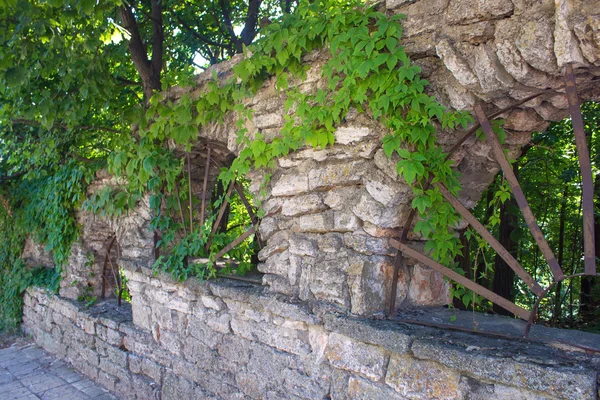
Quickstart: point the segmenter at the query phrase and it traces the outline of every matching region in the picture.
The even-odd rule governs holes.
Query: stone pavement
[[[23,400],[36,399],[51,400],[55,399],[66,400],[117,400],[116,397],[70,367],[64,362],[57,359],[34,344],[16,344],[10,347],[0,350],[0,400]]]

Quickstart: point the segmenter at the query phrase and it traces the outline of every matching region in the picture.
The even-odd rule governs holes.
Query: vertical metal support
[[[398,281],[399,277],[398,276],[400,269],[406,268],[406,260],[402,253],[398,251],[395,257],[394,262],[394,269],[393,273],[391,290],[391,294],[388,312],[388,316],[393,316],[395,312],[397,292]]]
[[[209,146],[207,149],[207,157],[205,166],[203,186],[202,201],[201,205],[200,226],[201,230],[204,225],[205,219],[205,215],[207,187],[208,180],[210,167],[211,153],[211,149]]]
[[[188,193],[189,197],[188,201],[189,205],[189,209],[190,229],[190,233],[194,232],[193,231],[193,195],[192,191],[191,168],[191,160],[189,152],[186,153],[187,162],[188,184]]]
[[[572,122],[582,179],[583,205],[583,223],[584,255],[585,275],[596,275],[595,244],[594,219],[594,206],[593,202],[594,188],[589,151],[587,145],[585,132],[572,64],[568,64],[565,68],[565,83],[566,91]]]
[[[518,181],[514,173],[510,164],[505,156],[502,148],[480,104],[475,105],[475,113],[486,136],[488,142],[492,147],[493,154],[496,160],[500,165],[505,177],[510,185],[516,200],[533,237],[545,258],[553,274],[555,281],[559,281],[564,279],[564,274],[546,240],[530,208]]]

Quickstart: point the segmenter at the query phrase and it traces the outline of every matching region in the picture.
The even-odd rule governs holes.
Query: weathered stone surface
[[[367,163],[364,161],[354,161],[350,163],[336,164],[330,164],[324,167],[313,169],[308,172],[309,190],[321,190],[338,186],[342,186],[355,185],[361,182],[361,178],[367,171]]]
[[[408,185],[397,183],[386,177],[384,173],[380,171],[376,171],[365,176],[365,187],[368,193],[377,201],[386,206],[394,206],[403,203],[407,203],[412,200],[412,188]]]
[[[284,201],[282,207],[282,214],[286,216],[295,216],[308,213],[321,211],[327,208],[323,202],[320,196],[316,194],[308,194],[306,195],[293,197]]]
[[[302,256],[316,256],[318,253],[318,249],[317,242],[313,239],[307,236],[298,234],[295,234],[290,237],[289,242],[289,250],[290,254]]]
[[[408,298],[413,304],[420,305],[445,305],[449,303],[449,284],[440,273],[429,268],[418,264],[413,267],[408,292]]]
[[[394,353],[401,354],[407,354],[410,350],[410,348],[413,338],[414,331],[389,321],[368,320],[331,315],[327,315],[324,320],[325,328],[331,331],[338,332],[343,335],[359,341],[379,346]]]
[[[368,137],[372,134],[370,129],[366,127],[341,127],[336,130],[334,134],[336,143],[345,144],[350,144],[356,142],[361,141]]]
[[[596,394],[596,373],[581,369],[565,367],[554,367],[516,361],[509,358],[496,357],[479,351],[471,352],[426,340],[416,340],[412,346],[412,350],[415,356],[420,359],[434,360],[448,367],[461,371],[467,371],[472,375],[482,379],[498,382],[503,384],[543,392],[561,398],[594,398]]]
[[[294,195],[302,193],[307,192],[309,188],[308,183],[308,177],[294,174],[295,175],[282,175],[272,187],[271,192],[272,196],[287,196]]]
[[[398,400],[405,400],[406,398],[388,387],[360,378],[354,376],[349,379],[347,391],[347,399],[354,399],[377,400],[383,399]]]
[[[388,355],[381,348],[356,341],[346,336],[335,333],[332,333],[329,338],[326,354],[327,358],[332,365],[339,368],[361,374],[372,380],[376,381],[382,378],[388,361]]]
[[[376,201],[369,194],[363,194],[360,198],[359,202],[352,208],[352,212],[362,220],[384,228],[392,228],[400,226],[404,218],[410,210],[410,205],[406,204],[399,206],[395,206],[387,207]]]
[[[417,360],[407,355],[393,355],[390,360],[385,380],[386,383],[407,398],[419,398],[454,399],[460,397],[459,383],[460,377],[459,373],[453,370],[436,363]]]
[[[509,0],[499,0],[491,2],[480,0],[451,0],[448,7],[448,17],[447,21],[452,24],[466,24],[484,20],[499,19],[511,15],[514,9],[513,3]]]

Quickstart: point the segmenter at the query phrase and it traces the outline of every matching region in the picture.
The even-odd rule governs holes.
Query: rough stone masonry
[[[195,398],[527,398],[597,398],[598,358],[523,342],[512,343],[335,315],[351,314],[369,316],[382,310],[389,300],[393,253],[387,238],[397,235],[410,208],[411,190],[395,172],[394,160],[387,160],[380,146],[386,130],[363,115],[351,113],[336,133],[336,145],[322,150],[305,148],[279,160],[268,190],[260,234],[266,245],[260,253],[263,287],[249,287],[220,282],[174,284],[165,277],[151,278],[148,267],[153,263],[152,235],[147,229],[150,213],[146,203],[122,220],[105,221],[80,213],[83,234],[64,273],[61,297],[52,297],[32,288],[26,298],[24,325],[42,346],[73,362],[75,366],[126,398]],[[450,108],[470,110],[476,102],[484,102],[488,114],[540,91],[545,94],[503,115],[509,152],[515,157],[534,131],[544,130],[549,122],[567,116],[567,103],[562,88],[562,68],[573,62],[581,97],[599,99],[600,90],[594,82],[600,74],[600,1],[566,0],[390,0],[380,6],[391,12],[407,14],[404,27],[406,49],[431,84],[429,92]],[[89,288],[98,291],[102,274],[87,274],[86,263],[99,270],[104,256],[98,244],[116,233],[133,294],[131,317],[114,320],[80,308],[72,301]],[[464,187],[459,200],[468,207],[473,206],[498,170],[487,144],[471,139],[452,157]],[[398,308],[447,304],[447,285],[439,274],[415,262],[399,273]],[[283,99],[270,81],[246,104],[254,110],[254,119],[246,124],[250,133],[274,138],[283,123]],[[202,142],[220,143],[234,155],[238,152],[232,115],[225,124],[202,128]],[[304,59],[311,67],[305,80],[295,83],[304,91],[315,91],[321,84],[320,71],[325,55],[317,52]],[[175,100],[186,91],[197,95],[212,72],[199,76],[197,89],[174,89],[166,94]],[[449,149],[460,135],[439,130],[439,143]],[[237,59],[212,67],[220,76],[227,77]],[[423,246],[418,237],[410,237],[412,247]],[[111,182],[107,176],[90,191]],[[259,172],[252,177],[257,186],[262,180]]]

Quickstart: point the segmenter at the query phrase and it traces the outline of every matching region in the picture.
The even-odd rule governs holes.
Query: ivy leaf
[[[388,158],[390,158],[393,152],[399,148],[400,144],[400,138],[399,138],[394,135],[386,135],[383,139],[383,148],[384,152]]]

